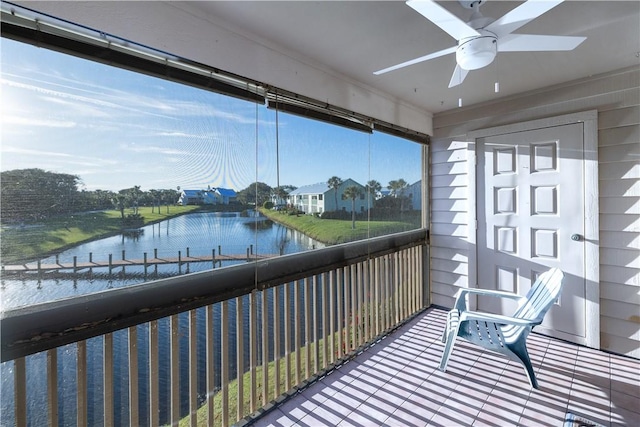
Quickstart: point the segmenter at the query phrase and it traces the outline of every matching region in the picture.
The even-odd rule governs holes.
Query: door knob
[[[571,236],[571,240],[576,241],[580,241],[582,239],[581,235],[577,234],[572,234]]]

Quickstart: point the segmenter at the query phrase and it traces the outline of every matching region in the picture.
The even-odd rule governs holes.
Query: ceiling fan
[[[571,51],[584,41],[587,37],[516,34],[511,33],[564,1],[562,0],[528,0],[497,20],[482,15],[478,8],[487,0],[458,0],[462,6],[473,11],[470,21],[466,23],[432,0],[410,0],[405,3],[457,40],[457,45],[374,72],[375,76],[456,52],[456,63],[448,88],[461,84],[469,71],[482,68],[492,63],[497,52],[522,51]]]

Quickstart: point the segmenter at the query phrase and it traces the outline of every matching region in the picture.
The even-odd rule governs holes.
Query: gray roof
[[[290,192],[289,195],[293,195],[316,194],[323,194],[330,189],[327,183],[323,182],[324,183],[319,183],[308,185],[302,186]]]
[[[227,189],[219,187],[216,188],[216,189],[220,195],[228,197],[235,197],[237,196],[236,192],[232,189]]]

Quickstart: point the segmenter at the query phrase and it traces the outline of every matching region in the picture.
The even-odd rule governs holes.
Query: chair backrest
[[[519,318],[530,320],[537,324],[542,323],[544,316],[556,300],[560,294],[562,287],[564,275],[560,269],[553,268],[539,275],[539,276],[525,297],[525,301],[516,311],[512,316]]]

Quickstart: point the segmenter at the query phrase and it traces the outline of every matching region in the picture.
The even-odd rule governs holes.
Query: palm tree
[[[157,204],[158,208],[158,212],[160,215],[160,201],[159,203],[160,191],[158,190],[153,189],[149,191],[152,201],[152,213],[154,213],[155,207]]]
[[[290,191],[293,191],[291,190],[287,191],[287,190],[286,186],[279,186],[272,189],[272,193],[275,198],[276,203],[276,207],[280,205],[285,204],[286,201]]]
[[[401,202],[400,211],[402,212],[404,208],[403,204],[404,200],[404,191],[408,188],[408,183],[404,179],[400,178],[401,179],[390,181],[388,187],[387,187],[390,191],[394,198],[400,198],[400,204]]]
[[[366,191],[368,195],[372,195],[375,198],[378,192],[382,189],[382,185],[376,180],[371,180],[367,182],[366,187]]]
[[[362,194],[362,191],[360,187],[354,185],[348,187],[344,190],[344,194],[345,198],[351,199],[352,203],[352,207],[351,211],[352,215],[352,229],[355,229],[355,202],[356,198]]]
[[[119,210],[123,221],[125,218],[124,209],[125,211],[125,196],[121,194],[118,194],[113,197],[111,201],[115,209]]]
[[[338,200],[337,196],[338,188],[343,184],[343,180],[340,178],[336,176],[332,176],[327,182],[329,188],[331,188],[334,190],[335,204],[335,211],[338,211]]]

